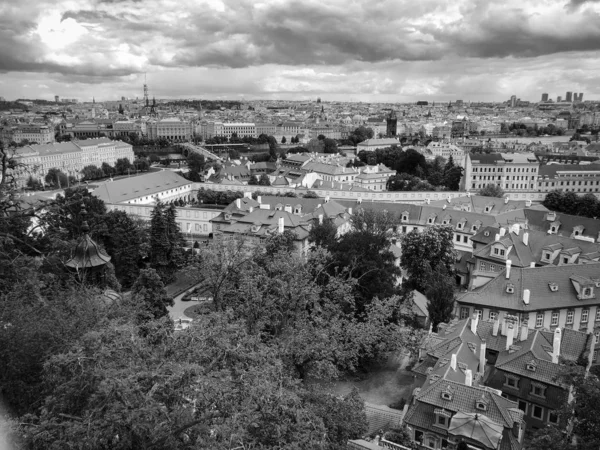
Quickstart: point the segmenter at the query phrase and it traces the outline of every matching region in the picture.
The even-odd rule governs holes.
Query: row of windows
[[[493,173],[498,172],[502,173],[504,169],[506,169],[505,171],[510,173],[515,172],[513,173],[528,173],[530,172],[530,168],[514,168],[514,172],[511,167],[504,168],[500,167],[501,168],[491,167],[473,167],[473,172],[491,172]],[[537,172],[537,168],[531,168],[531,173],[535,173]],[[477,170],[480,169],[482,170]]]

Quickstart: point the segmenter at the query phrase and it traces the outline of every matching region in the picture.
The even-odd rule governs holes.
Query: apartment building
[[[567,192],[586,193],[600,193],[600,164],[548,164],[540,166],[538,177],[538,185],[541,192],[549,192],[553,190],[558,190]]]
[[[535,156],[530,153],[502,153],[478,154],[468,153],[466,159],[464,178],[465,190],[469,191],[474,190],[478,190],[489,184],[497,185],[506,191],[517,192],[530,192],[538,190],[539,163]]]
[[[358,175],[354,177],[353,181],[355,185],[366,190],[377,191],[383,191],[387,189],[387,183],[390,177],[396,175],[396,171],[390,169],[382,164],[372,166],[366,166],[358,168]]]

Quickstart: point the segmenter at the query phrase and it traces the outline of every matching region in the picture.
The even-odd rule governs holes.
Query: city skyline
[[[483,4],[467,0],[451,4],[433,0],[415,4],[403,1],[383,2],[372,5],[365,2],[307,2],[300,4],[283,1],[254,3],[213,0],[202,2],[143,0],[88,0],[77,3],[66,1],[0,3],[0,95],[8,99],[70,97],[86,100],[117,100],[122,96],[141,99],[145,72],[152,97],[162,98],[183,98],[267,100],[308,100],[320,97],[328,101],[386,102],[443,101],[506,101],[512,96],[537,103],[545,92],[553,99],[569,92],[586,92],[585,100],[598,99],[600,30],[600,3],[596,0],[572,0]]]

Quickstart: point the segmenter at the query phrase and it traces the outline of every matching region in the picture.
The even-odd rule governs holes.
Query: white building
[[[536,157],[531,153],[488,153],[476,154],[468,153],[466,159],[466,163],[464,177],[465,188],[467,191],[478,190],[489,184],[494,184],[500,186],[504,191],[531,192],[535,192],[538,188],[539,163]]]
[[[369,151],[374,151],[380,148],[384,148],[393,146],[395,145],[399,147],[400,143],[397,139],[391,138],[386,138],[382,139],[369,139],[358,144],[357,147],[357,153],[362,150]]]
[[[447,160],[451,157],[453,158],[454,164],[464,168],[465,164],[466,154],[464,150],[451,143],[443,141],[439,142],[432,141],[427,146],[427,150],[429,150],[434,158],[440,156]]]

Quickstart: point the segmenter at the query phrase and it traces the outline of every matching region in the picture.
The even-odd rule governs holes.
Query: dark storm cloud
[[[583,5],[587,3],[595,3],[600,2],[600,0],[570,0],[568,4],[567,2],[566,8],[572,11],[576,10]]]
[[[571,0],[568,5],[573,11],[564,15],[564,0],[557,0],[554,9],[546,6],[514,2],[512,6],[468,0],[454,4],[433,0],[383,0],[376,2],[279,2],[261,7],[251,0],[225,0],[221,9],[189,1],[182,0],[178,7],[168,9],[158,0],[96,0],[94,8],[61,12],[61,21],[76,21],[89,31],[63,51],[68,58],[47,57],[50,52],[34,33],[36,21],[45,14],[44,5],[31,2],[31,14],[22,14],[16,9],[0,15],[0,71],[24,71],[55,72],[79,76],[112,77],[141,72],[145,64],[166,67],[218,67],[241,68],[272,64],[294,66],[312,65],[347,66],[355,62],[362,63],[437,61],[455,56],[478,58],[532,57],[567,52],[600,50],[600,15],[589,8],[584,13],[576,9],[584,3],[596,3],[600,0]],[[566,22],[559,27],[551,25],[561,11]],[[548,26],[539,26],[547,20]]]

